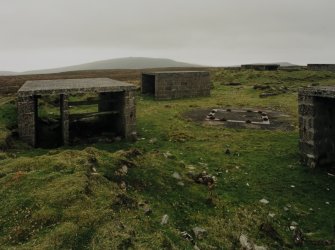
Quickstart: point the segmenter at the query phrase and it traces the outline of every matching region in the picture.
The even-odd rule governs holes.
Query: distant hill
[[[3,76],[13,75],[17,74],[17,72],[5,71],[0,71],[0,75]]]
[[[44,74],[64,72],[72,71],[91,70],[118,69],[134,69],[157,68],[182,67],[202,67],[199,65],[175,61],[170,59],[156,58],[132,57],[127,58],[121,58],[99,61],[77,65],[52,69],[38,70],[23,72],[20,74]]]

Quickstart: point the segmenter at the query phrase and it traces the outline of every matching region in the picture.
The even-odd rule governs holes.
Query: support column
[[[302,164],[306,165],[312,168],[316,167],[317,163],[317,155],[315,151],[315,131],[314,127],[315,123],[315,112],[316,114],[315,105],[315,97],[310,96],[306,95],[301,91],[298,96],[299,108],[299,129],[300,139],[299,144],[301,159]]]
[[[62,139],[63,145],[68,145],[69,143],[69,117],[68,100],[68,96],[64,94],[61,94],[60,97],[60,109],[61,123]]]
[[[37,139],[37,111],[38,113],[37,104],[37,98],[36,96],[32,96],[20,97],[19,95],[17,103],[18,117],[18,125],[19,135],[22,140],[30,145],[34,147],[36,147]]]
[[[135,91],[133,90],[128,90],[130,91],[125,91],[124,98],[124,105],[121,116],[122,118],[124,128],[123,133],[125,138],[128,139],[132,138],[133,134],[136,133],[136,110],[135,95]]]

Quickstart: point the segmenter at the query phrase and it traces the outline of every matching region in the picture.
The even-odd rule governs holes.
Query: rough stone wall
[[[335,64],[308,64],[307,67],[308,70],[321,71],[335,71]]]
[[[269,70],[267,71],[279,70],[277,69],[281,66],[280,65],[272,64],[274,65],[270,64],[268,65],[264,64],[266,65],[263,65],[259,64],[261,65],[253,64],[255,65],[251,64],[247,64],[249,65],[241,65],[241,68],[244,69],[262,70]]]
[[[62,141],[64,145],[68,145],[69,143],[69,110],[68,99],[68,95],[61,94],[60,97],[60,107],[61,125],[62,137]]]
[[[155,83],[155,99],[160,100],[164,100],[184,98],[195,97],[209,96],[211,87],[210,80],[209,72],[176,73],[175,73],[170,73],[156,74]]]
[[[131,139],[136,132],[136,108],[135,95],[135,91],[133,90],[128,90],[130,91],[125,91],[124,95],[123,110],[122,114],[121,114],[124,131],[123,132],[125,138],[127,139]]]
[[[37,136],[36,132],[37,126],[37,98],[34,96],[30,96],[26,97],[19,97],[17,101],[18,117],[18,129],[20,138],[25,142],[31,145],[32,146],[36,146],[36,142]]]
[[[299,121],[300,143],[299,142],[302,163],[312,168],[317,167],[328,167],[335,163],[335,101],[334,96],[330,97],[330,92],[324,92],[325,96],[322,96],[322,93],[315,90],[308,91],[300,90],[298,95],[299,105]]]
[[[315,119],[314,121],[315,116],[314,97],[306,95],[302,92],[299,92],[298,98],[299,106],[299,131],[300,139],[299,144],[301,160],[302,164],[306,165],[312,168],[316,167],[316,154],[314,144],[315,143],[314,138],[314,125]]]

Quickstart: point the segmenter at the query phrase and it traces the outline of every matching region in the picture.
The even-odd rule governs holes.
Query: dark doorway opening
[[[144,94],[148,94],[155,95],[155,75],[142,74],[142,93]]]
[[[329,167],[335,164],[335,99],[327,98],[315,97],[315,102],[314,131],[314,139],[316,155],[319,165],[325,167]]]
[[[122,136],[122,114],[123,108],[124,92],[105,92],[107,93],[91,94],[78,94],[69,96],[69,140],[70,144],[104,142],[112,142],[117,138]]]
[[[49,95],[47,96],[40,96],[36,97],[35,102],[37,112],[36,113],[36,143],[37,147],[46,148],[54,148],[58,147],[62,145],[62,130],[60,112],[60,95]]]

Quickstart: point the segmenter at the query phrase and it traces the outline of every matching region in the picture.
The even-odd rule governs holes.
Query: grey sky
[[[0,70],[20,71],[63,66],[119,57],[135,56],[154,57],[161,57],[208,65],[230,65],[255,62],[289,61],[295,63],[335,63],[335,29],[334,0],[135,0],[0,0]]]

